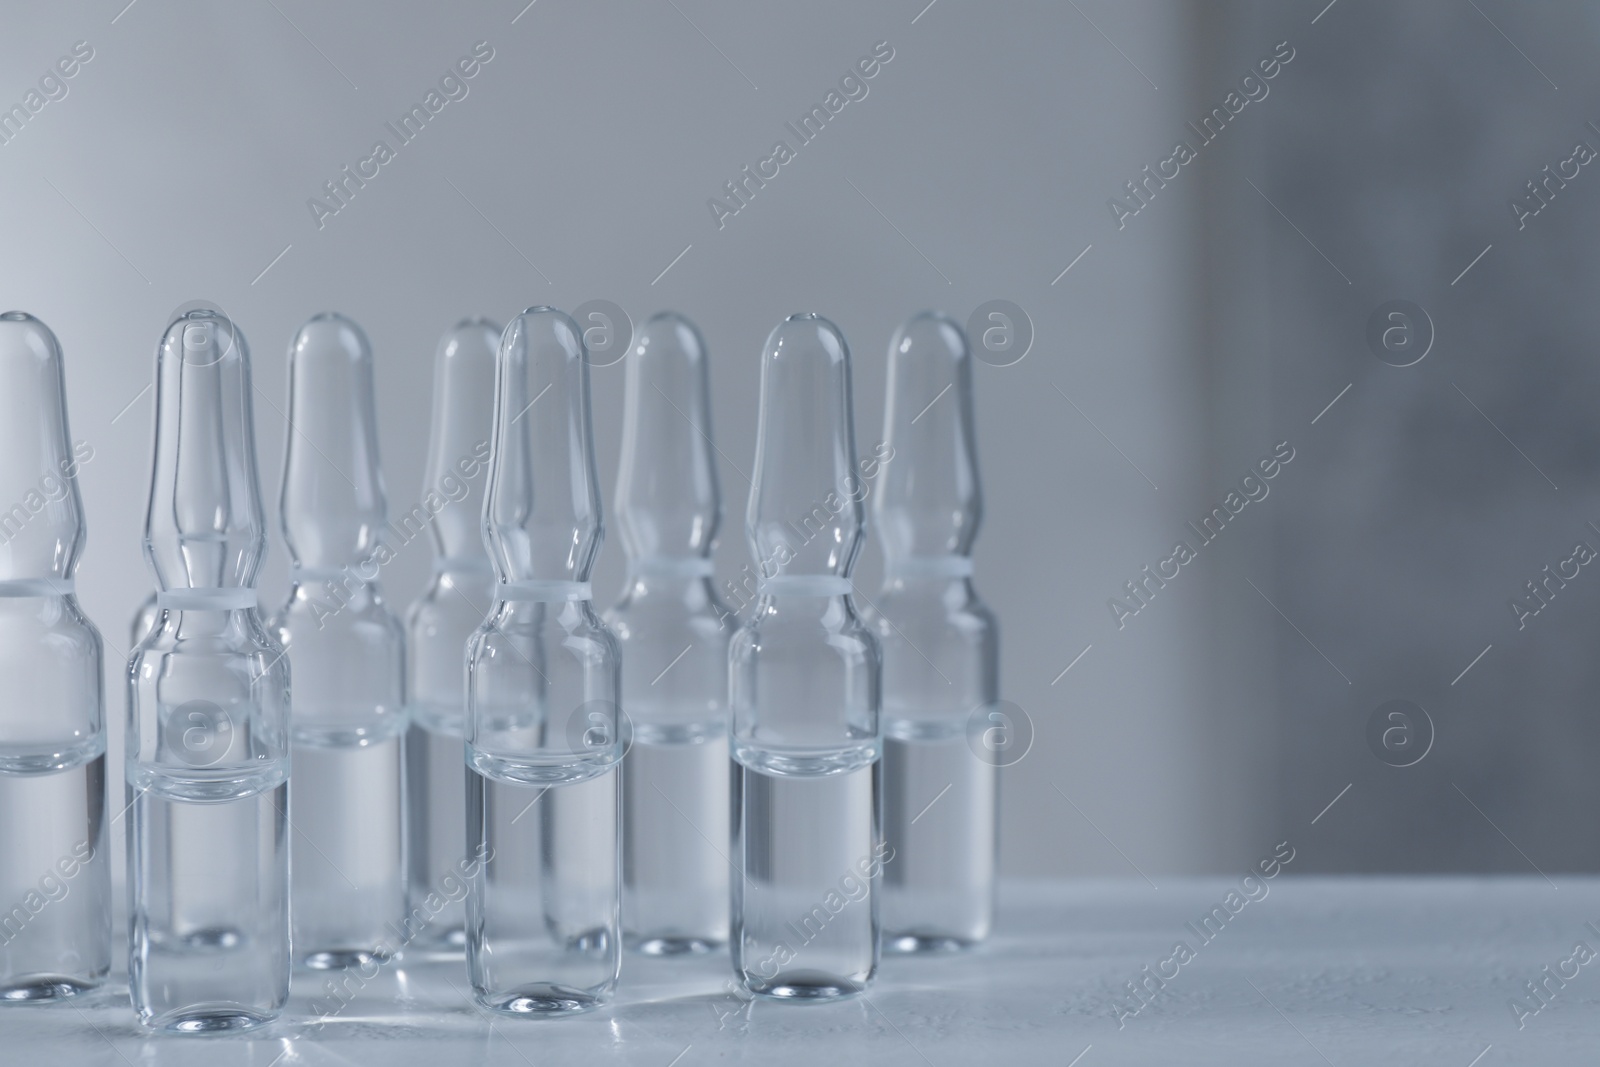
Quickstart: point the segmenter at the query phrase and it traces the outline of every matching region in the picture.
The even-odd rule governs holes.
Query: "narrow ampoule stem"
[[[873,508],[884,559],[885,578],[871,619],[883,650],[884,814],[886,839],[898,860],[884,870],[884,946],[899,953],[967,948],[987,936],[993,920],[997,853],[998,769],[1005,755],[982,744],[998,698],[997,626],[971,585],[971,551],[983,513],[975,440],[971,350],[960,326],[947,316],[924,311],[904,324],[890,342],[885,438],[891,452]]]
[[[92,446],[72,442],[67,419],[62,352],[55,336],[42,322],[23,312],[0,313],[0,509],[0,670],[0,854],[0,918],[0,1006],[56,1001],[95,989],[109,973],[112,941],[105,777],[106,766],[101,636],[81,611],[74,593],[74,576],[86,531],[77,482],[78,466],[93,459]]]
[[[732,956],[735,973],[753,994],[783,1000],[829,1000],[864,992],[875,974],[879,955],[878,888],[884,864],[894,858],[880,832],[879,649],[852,604],[850,575],[864,532],[861,475],[855,453],[848,346],[835,326],[815,315],[796,315],[774,328],[763,353],[755,467],[747,514],[747,533],[763,582],[752,620],[730,643],[731,742],[738,768],[734,806],[737,875],[733,882]]]
[[[463,649],[490,609],[493,577],[482,535],[483,498],[492,427],[494,375],[501,328],[483,318],[458,321],[440,340],[434,362],[434,394],[428,452],[418,506],[426,516],[434,553],[432,578],[406,614],[406,695],[410,725],[407,737],[408,920],[425,944],[457,951],[465,949],[465,889],[477,864],[466,842],[465,698],[462,681]]]
[[[632,738],[623,778],[624,941],[632,950],[654,955],[708,952],[727,942],[729,923],[729,865],[709,834],[725,824],[730,801],[727,734],[727,645],[739,622],[712,590],[712,552],[723,513],[711,424],[707,352],[698,330],[682,315],[663,311],[644,322],[626,359],[622,456],[616,491],[617,520],[629,567],[621,598],[604,616],[620,643]]]
[[[126,775],[128,792],[129,986],[142,1025],[170,1033],[213,1033],[253,1029],[276,1018],[287,999],[290,970],[289,883],[289,665],[283,648],[265,629],[257,612],[255,585],[266,536],[257,468],[248,352],[242,334],[216,309],[198,305],[173,317],[157,349],[154,458],[145,527],[145,552],[155,581],[159,618],[130,660]]]
[[[590,1010],[610,998],[620,965],[620,658],[615,637],[594,611],[588,576],[604,535],[590,424],[588,364],[580,331],[567,315],[549,308],[529,308],[506,326],[497,357],[494,424],[484,521],[495,577],[493,607],[468,646],[468,843],[477,865],[468,895],[467,957],[475,998],[488,1009],[510,1015],[547,1016]]]
[[[410,939],[405,918],[403,631],[382,598],[378,572],[391,555],[381,538],[388,508],[378,456],[372,349],[360,327],[344,316],[324,312],[303,325],[289,346],[289,422],[281,499],[282,531],[294,562],[289,597],[273,623],[295,669],[295,702],[292,718],[297,816],[292,848],[294,937],[297,961],[318,971],[369,965],[396,955]]]

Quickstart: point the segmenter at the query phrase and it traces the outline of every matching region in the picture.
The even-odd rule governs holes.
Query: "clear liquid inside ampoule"
[[[729,850],[731,775],[726,723],[718,720],[703,725],[654,725],[635,723],[624,776],[624,910],[629,948],[652,956],[710,952],[726,943],[729,935]]]
[[[785,1000],[829,1000],[861,993],[875,974],[879,949],[878,880],[886,856],[880,831],[880,760],[864,763],[861,749],[831,752],[818,766],[854,765],[854,769],[824,773],[773,773],[771,760],[743,758],[737,775],[736,830],[743,878],[735,877],[732,897],[739,937],[733,944],[734,966],[752,993]]]
[[[413,719],[407,739],[407,798],[411,822],[407,924],[418,928],[415,943],[458,952],[466,946],[463,872],[469,869],[466,842],[466,807],[467,775],[464,745],[457,712],[450,714],[421,705],[411,706]]]
[[[51,1001],[86,991],[98,985],[109,971],[111,943],[107,831],[105,821],[105,756],[98,745],[70,761],[68,767],[37,770],[0,768],[0,853],[7,861],[0,869],[0,1004]]]
[[[388,730],[352,741],[301,728],[294,732],[295,813],[291,829],[296,952],[306,967],[323,970],[357,966],[390,955],[399,948],[394,924],[403,913],[402,854],[403,734],[392,724]]]
[[[130,878],[143,888],[130,919],[136,951],[130,961],[130,989],[142,1022],[154,1029],[190,1033],[249,1030],[275,1018],[288,996],[288,788],[286,760],[276,759],[230,774],[227,780],[130,767]]]
[[[959,950],[986,938],[992,921],[996,843],[997,769],[992,762],[977,758],[969,747],[963,721],[884,718],[884,838],[895,850],[896,859],[884,869],[883,898],[884,949],[899,953]]]
[[[496,1011],[516,1015],[561,1015],[589,1010],[609,1000],[620,966],[619,851],[616,831],[620,793],[620,764],[591,776],[536,785],[469,770],[468,840],[484,861],[478,876],[480,891],[469,897],[467,938],[474,943],[468,956],[472,982],[480,1002]],[[538,982],[523,982],[506,976],[540,974]]]

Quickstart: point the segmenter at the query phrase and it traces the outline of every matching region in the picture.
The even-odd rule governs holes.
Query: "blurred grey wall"
[[[1034,337],[1025,359],[976,374],[987,518],[977,546],[977,584],[1002,619],[1003,694],[1032,720],[1032,749],[1003,775],[1003,865],[1009,873],[1161,874],[1242,868],[1287,835],[1314,869],[1527,869],[1464,795],[1545,866],[1593,866],[1592,848],[1554,817],[1558,800],[1584,797],[1585,578],[1518,632],[1505,600],[1583,534],[1591,369],[1578,359],[1589,304],[1571,299],[1583,260],[1589,169],[1519,233],[1505,200],[1584,133],[1587,23],[1563,7],[1483,6],[1562,86],[1555,92],[1472,6],[1336,4],[1001,3],[745,5],[722,0],[475,2],[444,7],[107,0],[9,8],[0,48],[0,104],[20,103],[80,40],[94,52],[0,147],[0,303],[36,313],[63,339],[75,435],[96,449],[80,476],[91,527],[80,596],[108,638],[108,708],[119,753],[128,620],[149,585],[138,547],[148,463],[152,347],[174,306],[206,297],[232,314],[254,346],[264,494],[275,503],[284,437],[284,349],[300,321],[326,308],[352,315],[373,338],[391,511],[418,500],[435,340],[456,317],[610,299],[639,319],[668,306],[690,315],[709,339],[726,508],[718,573],[731,579],[749,559],[742,532],[762,340],[785,314],[812,309],[837,321],[854,347],[858,437],[865,451],[881,434],[886,342],[899,321],[928,306],[965,318],[997,297],[1024,308]],[[1437,746],[1415,767],[1386,767],[1364,740],[1369,712],[1389,696],[1423,704],[1438,728]],[[1409,369],[1381,364],[1363,340],[1368,312],[1387,299],[1412,299],[1432,312],[1440,339]],[[622,367],[594,370],[598,459],[609,491],[618,454]],[[893,54],[807,144],[788,131],[876,47]],[[796,154],[732,216],[707,205],[783,139]],[[430,562],[419,540],[384,572],[397,611],[419,592]],[[1235,114],[1225,97],[1285,40],[1294,52]],[[444,102],[407,144],[389,130],[433,89]],[[285,594],[286,558],[276,538],[261,583],[269,607]],[[622,553],[613,541],[594,576],[606,600],[621,584]],[[324,189],[348,166],[371,175],[335,202]],[[475,49],[492,56],[459,84],[440,80]],[[1218,507],[1227,521],[1211,541],[1190,528]],[[1265,481],[1258,466],[1283,441],[1294,451]],[[880,559],[869,546],[858,584],[875,589]],[[1449,281],[1488,242],[1495,248],[1453,288]],[[1455,687],[1449,681],[1489,642],[1495,646]],[[1217,107],[1219,135],[1190,132]],[[381,137],[394,158],[365,166]]]
[[[1594,236],[1600,217],[1600,170],[1582,161],[1600,150],[1600,75],[1591,59],[1600,24],[1593,4],[1339,2],[1311,26],[1325,1],[1285,9],[1240,3],[1217,8],[1212,54],[1237,69],[1262,39],[1291,38],[1299,48],[1280,102],[1270,98],[1244,144],[1214,176],[1205,305],[1219,376],[1211,404],[1217,426],[1261,426],[1305,445],[1271,515],[1272,557],[1246,566],[1283,614],[1269,616],[1248,662],[1273,664],[1279,780],[1278,833],[1304,839],[1305,870],[1481,870],[1529,873],[1595,869],[1597,841],[1580,814],[1600,801],[1592,763],[1600,745],[1595,648],[1600,642],[1600,580],[1582,558],[1600,547],[1596,470],[1600,367],[1595,361]],[[1400,299],[1423,309],[1412,336],[1433,346],[1379,358],[1367,332],[1373,311]],[[1392,747],[1368,735],[1374,712],[1395,699],[1412,704],[1417,749],[1403,752],[1412,726],[1389,718]],[[1350,791],[1312,827],[1308,822],[1348,785]]]

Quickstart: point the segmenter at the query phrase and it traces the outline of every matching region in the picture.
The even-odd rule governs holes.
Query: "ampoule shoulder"
[[[903,626],[908,618],[923,626],[934,626],[974,637],[995,634],[998,626],[997,618],[978,592],[971,577],[946,581],[887,582],[874,596],[865,613],[875,632],[884,637],[893,635],[896,626]]]
[[[492,603],[490,596],[492,577],[488,572],[464,574],[435,573],[422,592],[404,611],[403,625],[409,641],[428,641],[447,635],[463,639],[477,628],[488,613]]]
[[[283,646],[257,608],[224,612],[167,611],[157,616],[156,623],[134,651],[134,655],[167,654],[203,656],[282,654]]]
[[[51,596],[47,597],[0,597],[0,633],[10,631],[28,635],[28,655],[32,657],[62,654],[71,657],[78,649],[87,647],[98,648],[101,642],[98,630],[83,612],[75,596]]]
[[[835,658],[850,660],[876,657],[880,643],[874,628],[849,597],[761,597],[731,641],[735,654],[792,660],[813,656],[825,660]]]
[[[352,583],[330,589],[304,582],[293,585],[288,599],[270,621],[276,636],[286,644],[295,639],[336,635],[381,640],[399,637],[403,632],[401,623],[376,587],[370,584]]]

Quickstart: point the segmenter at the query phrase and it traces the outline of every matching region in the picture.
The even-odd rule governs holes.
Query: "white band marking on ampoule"
[[[36,597],[72,595],[75,591],[75,581],[69,578],[30,578],[22,579],[0,580],[0,597]]]
[[[796,596],[829,597],[852,593],[852,584],[847,578],[831,575],[801,575],[789,576],[781,575],[764,579],[758,586],[759,594],[773,596]]]
[[[257,593],[255,589],[246,587],[180,589],[157,592],[157,608],[169,610],[238,610],[257,607]]]
[[[973,560],[966,556],[912,556],[885,561],[885,575],[892,578],[965,578],[973,575]]]
[[[494,590],[496,599],[551,603],[592,600],[592,590],[590,582],[531,579],[498,584]]]
[[[704,578],[713,576],[715,572],[714,561],[701,557],[678,557],[652,556],[629,560],[628,573],[630,577],[693,578]]]

